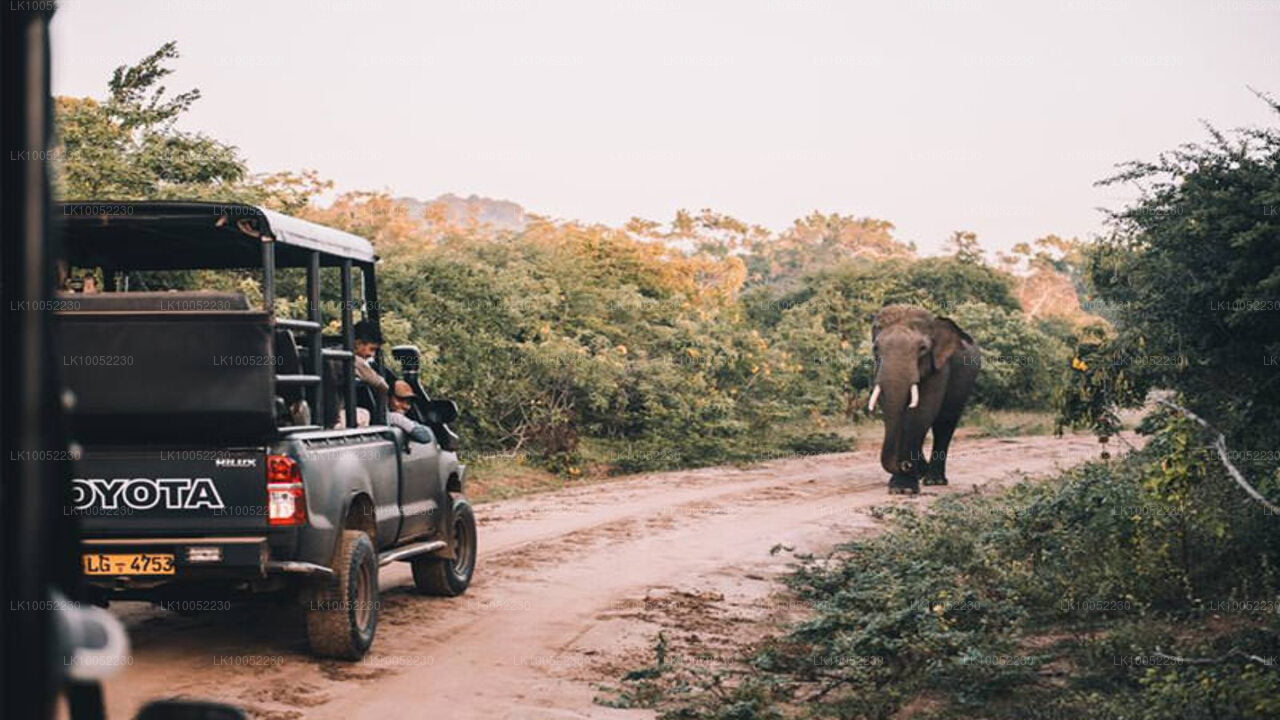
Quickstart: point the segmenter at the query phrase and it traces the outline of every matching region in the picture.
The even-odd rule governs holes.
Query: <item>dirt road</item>
[[[412,595],[408,565],[396,564],[383,570],[381,619],[375,646],[364,662],[353,664],[317,661],[307,656],[303,627],[284,609],[232,609],[185,617],[132,602],[112,606],[127,624],[133,641],[133,665],[106,685],[110,717],[131,717],[144,699],[177,695],[232,701],[261,718],[613,718],[653,717],[650,711],[612,709],[592,702],[623,670],[643,665],[659,629],[680,633],[682,641],[725,647],[772,615],[788,613],[773,581],[791,562],[789,552],[770,554],[775,545],[816,553],[878,524],[865,510],[874,505],[927,502],[935,487],[919,498],[888,497],[874,451],[782,459],[743,469],[724,467],[649,475],[479,506],[481,557],[470,593],[451,600]],[[976,485],[1003,483],[1097,457],[1099,445],[1090,437],[958,441],[949,465],[953,484],[943,492],[968,492]]]

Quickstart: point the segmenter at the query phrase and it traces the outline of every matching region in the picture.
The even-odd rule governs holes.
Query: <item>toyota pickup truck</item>
[[[63,399],[71,424],[73,483],[66,510],[81,522],[83,580],[99,599],[196,600],[266,594],[295,598],[305,618],[311,650],[321,656],[358,660],[373,643],[379,611],[378,568],[399,561],[411,563],[415,587],[424,594],[454,596],[468,589],[476,559],[476,524],[464,493],[466,469],[457,459],[456,404],[430,398],[418,380],[418,349],[408,345],[392,350],[414,395],[404,416],[430,429],[430,441],[419,443],[390,421],[385,399],[356,378],[355,314],[376,330],[380,322],[373,245],[357,236],[250,205],[188,202],[70,202],[54,208],[62,226],[68,284],[102,290],[61,293],[55,301],[57,351],[68,390]],[[380,348],[368,361],[383,368]]]

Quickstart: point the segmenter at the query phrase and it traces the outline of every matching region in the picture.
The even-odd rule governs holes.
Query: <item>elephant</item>
[[[872,324],[872,341],[876,367],[875,382],[868,406],[868,412],[874,412],[878,402],[882,408],[885,431],[880,460],[883,469],[891,474],[889,494],[918,494],[922,476],[925,485],[947,485],[946,460],[950,443],[981,366],[981,352],[975,341],[952,320],[912,305],[887,305],[878,312]],[[929,461],[925,462],[922,448],[925,435],[931,428],[933,441]]]

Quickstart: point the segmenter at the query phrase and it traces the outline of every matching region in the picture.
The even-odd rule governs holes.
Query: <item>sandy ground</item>
[[[294,718],[648,718],[651,711],[613,709],[593,702],[623,672],[649,663],[658,630],[676,634],[683,647],[703,645],[709,653],[732,652],[734,641],[752,637],[792,611],[774,580],[793,562],[790,552],[821,552],[859,533],[874,532],[879,523],[865,511],[875,505],[924,503],[939,492],[972,492],[977,486],[1002,484],[1098,457],[1099,446],[1092,437],[959,440],[948,465],[953,485],[913,498],[887,495],[875,451],[780,459],[747,468],[724,467],[634,476],[616,481],[483,505],[477,508],[481,549],[474,583],[465,597],[446,599],[413,595],[408,565],[396,563],[383,569],[381,620],[372,652],[358,664],[310,659],[301,622],[285,608],[239,607],[186,617],[134,602],[111,606],[127,625],[133,642],[132,665],[106,684],[109,717],[131,718],[145,700],[178,695],[233,702],[255,717],[282,720]]]

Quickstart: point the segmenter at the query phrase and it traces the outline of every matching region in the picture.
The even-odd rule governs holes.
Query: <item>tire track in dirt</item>
[[[878,523],[865,511],[874,505],[926,503],[941,492],[965,492],[1097,458],[1099,449],[1092,437],[962,440],[949,460],[953,486],[927,490],[921,497],[887,496],[875,451],[779,459],[746,468],[720,467],[646,475],[478,506],[480,553],[475,582],[463,598],[428,598],[414,595],[407,564],[383,568],[380,628],[374,648],[360,664],[319,661],[308,656],[301,622],[290,608],[238,608],[187,619],[132,602],[113,607],[129,627],[134,644],[134,664],[106,685],[110,716],[130,718],[145,699],[177,695],[218,699],[239,704],[259,718],[579,718],[652,717],[650,712],[606,708],[593,703],[593,684],[648,651],[660,620],[710,646],[725,645],[763,619],[787,613],[768,602],[777,588],[772,579],[787,568],[789,555],[769,553],[777,544],[803,552],[821,552],[858,533],[874,532]],[[698,609],[712,602],[732,607],[717,628],[699,619]]]

